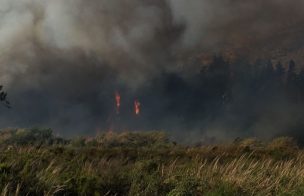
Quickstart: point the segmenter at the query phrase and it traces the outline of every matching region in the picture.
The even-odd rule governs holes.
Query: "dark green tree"
[[[296,66],[294,61],[292,59],[289,63],[288,71],[287,76],[287,82],[293,83],[296,79],[297,76],[296,71]]]
[[[286,69],[285,71],[285,69],[281,62],[278,62],[276,65],[275,74],[276,78],[280,81],[283,82],[284,77]]]
[[[292,59],[289,63],[287,74],[287,92],[289,96],[293,101],[297,101],[298,99],[298,94],[299,94],[297,86],[298,82],[298,76],[296,70],[296,65],[294,61]]]
[[[298,75],[297,82],[297,86],[299,93],[300,98],[299,96],[299,98],[302,103],[304,99],[304,70],[301,70],[299,74]]]
[[[3,89],[3,86],[0,85],[0,102],[4,104],[6,107],[11,108],[10,102],[8,101],[7,96],[7,91],[6,93]]]

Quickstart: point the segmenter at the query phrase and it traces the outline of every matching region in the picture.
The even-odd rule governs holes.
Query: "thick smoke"
[[[37,1],[33,0],[17,1],[7,1],[1,0],[1,6],[2,10],[1,15],[1,44],[4,61],[2,75],[4,82],[8,83],[15,74],[29,72],[28,70],[35,71],[45,65],[35,62],[31,62],[41,59],[41,55],[48,59],[48,54],[55,50],[56,56],[62,56],[68,59],[75,59],[75,63],[78,63],[77,57],[79,53],[88,56],[94,57],[96,61],[105,63],[119,71],[124,79],[131,85],[136,85],[141,82],[146,75],[145,73],[153,73],[159,64],[165,64],[167,60],[170,56],[169,51],[171,45],[178,33],[178,29],[173,26],[170,12],[165,3],[133,1],[84,1],[80,0],[74,1]],[[14,63],[14,69],[10,64]],[[69,65],[72,69],[74,65]],[[51,54],[49,58],[53,58]]]
[[[175,72],[191,72],[192,67],[185,67],[187,60],[203,51],[218,52],[222,50],[247,47],[251,45],[259,51],[262,43],[269,43],[270,47],[277,47],[276,41],[286,34],[275,35],[278,31],[285,32],[286,29],[301,23],[303,16],[302,1],[298,0],[291,1],[283,0],[262,1],[202,0],[89,0],[0,0],[0,83],[4,85],[9,93],[13,108],[12,110],[1,109],[0,127],[12,126],[49,126],[65,135],[70,135],[74,133],[91,134],[97,129],[106,129],[116,123],[123,124],[122,129],[128,129],[127,124],[132,124],[131,128],[136,128],[137,123],[148,129],[160,128],[181,130],[181,128],[194,129],[201,133],[201,123],[190,122],[194,125],[185,125],[183,116],[166,116],[166,109],[168,105],[179,107],[173,104],[174,100],[169,100],[165,92],[156,96],[152,93],[161,93],[164,85],[160,84],[151,92],[146,92],[145,87],[162,77],[162,73]],[[142,103],[143,111],[147,113],[140,119],[129,117],[123,122],[113,117],[114,93],[117,90],[121,91],[125,104],[123,110],[132,111],[132,101],[139,96],[144,97],[149,104]],[[221,129],[220,131],[214,130],[215,135],[230,135]],[[201,121],[199,111],[195,116],[188,112],[197,121]],[[132,112],[125,112],[125,116],[132,116]],[[285,41],[289,47],[291,41]],[[176,99],[184,97],[178,94]],[[150,107],[145,109],[145,104]]]

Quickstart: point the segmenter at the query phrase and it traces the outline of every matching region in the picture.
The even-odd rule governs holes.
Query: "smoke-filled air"
[[[48,127],[61,136],[92,135],[104,131],[138,131],[161,130],[168,132],[173,137],[185,142],[221,140],[243,137],[271,138],[283,135],[294,136],[304,140],[303,128],[304,116],[304,57],[304,2],[299,0],[133,0],[0,0],[0,83],[8,94],[6,98],[11,108],[0,107],[0,127]]]

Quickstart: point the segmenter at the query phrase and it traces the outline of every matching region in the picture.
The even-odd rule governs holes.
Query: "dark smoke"
[[[278,119],[285,118],[284,128],[288,129],[294,118],[286,118],[293,110],[286,105],[278,112],[275,99],[270,111],[257,111],[258,117],[247,116],[252,122],[246,124],[237,112],[230,112],[210,103],[211,99],[204,99],[204,104],[197,108],[195,103],[200,103],[205,95],[199,90],[206,88],[196,80],[203,65],[199,63],[190,64],[189,60],[205,51],[221,53],[226,50],[253,47],[249,51],[257,57],[267,54],[267,58],[272,58],[276,55],[264,52],[279,47],[288,50],[302,47],[300,41],[291,41],[288,33],[290,28],[301,29],[303,14],[302,1],[272,0],[268,1],[214,0],[110,0],[22,0],[0,0],[0,83],[5,86],[13,106],[11,110],[1,109],[0,127],[28,127],[37,126],[50,127],[63,135],[82,134],[94,134],[96,130],[119,129],[163,129],[187,134],[191,139],[203,135],[209,137],[264,136],[263,128],[268,130],[267,137],[282,133],[282,126],[273,124]],[[116,117],[114,94],[118,90],[122,95],[122,114]],[[133,102],[136,98],[142,101],[142,116],[136,117],[133,112]],[[244,106],[248,111],[254,109]],[[238,106],[232,106],[236,111]],[[236,93],[242,92],[237,88]],[[278,39],[282,46],[278,45]]]

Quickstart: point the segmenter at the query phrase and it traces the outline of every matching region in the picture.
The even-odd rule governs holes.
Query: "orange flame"
[[[121,101],[121,97],[119,92],[115,92],[116,107],[116,111],[118,115],[120,112]]]
[[[135,100],[134,104],[135,114],[138,115],[140,114],[140,109],[141,103],[137,100]]]

